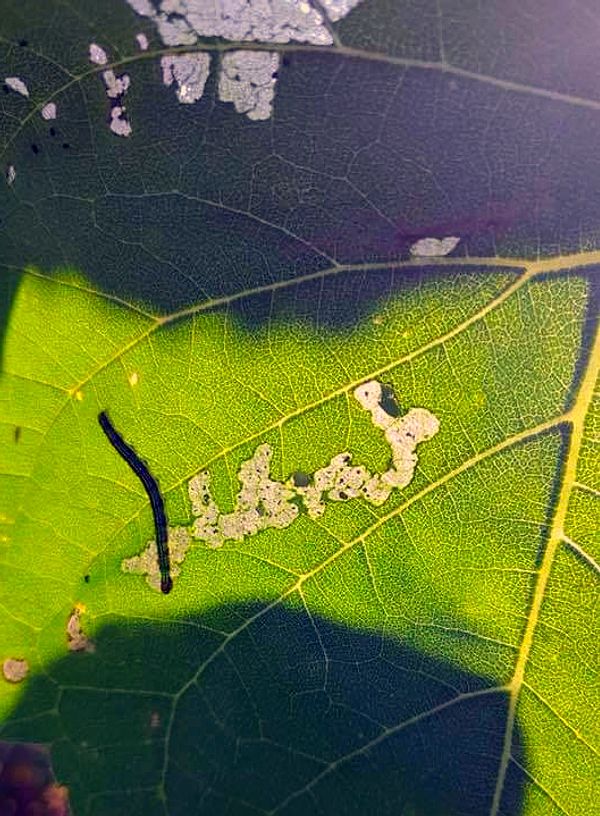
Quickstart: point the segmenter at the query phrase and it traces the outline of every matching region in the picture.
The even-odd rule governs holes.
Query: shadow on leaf
[[[317,278],[278,290],[257,294],[232,302],[229,307],[241,325],[246,329],[255,330],[280,324],[303,324],[332,331],[354,330],[368,317],[376,327],[386,322],[385,313],[389,304],[394,298],[411,292],[426,301],[434,291],[444,291],[451,295],[451,286],[457,284],[456,268],[420,265],[416,261],[414,266],[347,271]],[[463,269],[463,278],[472,288],[472,294],[477,292],[476,278],[479,274],[484,282],[486,275],[504,275],[507,286],[509,278],[521,271],[517,266],[500,270],[482,265]]]
[[[3,739],[50,741],[57,780],[69,786],[74,814],[164,816],[163,789],[169,816],[243,814],[393,814],[397,816],[479,816],[490,812],[501,756],[507,712],[507,696],[487,678],[466,672],[385,636],[354,631],[294,609],[239,606],[215,610],[229,636],[203,628],[203,620],[111,623],[99,630],[95,653],[72,653],[51,667],[48,676],[35,677],[1,734]],[[510,771],[498,813],[515,816],[521,812],[522,781]],[[521,741],[517,724],[511,755],[520,759]],[[231,622],[237,618],[240,624],[232,637]]]

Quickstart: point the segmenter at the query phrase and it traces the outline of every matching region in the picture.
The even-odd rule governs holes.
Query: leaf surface
[[[252,42],[202,38],[186,48],[162,44],[153,21],[135,14],[125,1],[64,3],[12,3],[0,22],[0,62],[6,77],[21,77],[30,96],[6,88],[0,127],[6,182],[0,191],[2,342],[0,490],[0,658],[26,660],[30,670],[23,682],[0,681],[1,740],[47,743],[57,779],[68,786],[75,814],[402,814],[406,816],[589,816],[598,797],[598,465],[598,201],[594,150],[598,137],[597,51],[590,11],[539,14],[532,4],[365,1],[327,28],[333,44]],[[193,530],[190,479],[206,470],[220,514],[234,513],[243,466],[268,444],[271,480],[309,479],[341,452],[376,475],[390,469],[391,445],[355,393],[366,382],[380,383],[398,417],[422,407],[439,420],[439,432],[417,446],[414,476],[383,503],[325,498],[323,515],[312,514],[295,491],[296,518],[215,547],[194,538],[179,564],[171,541],[174,588],[166,597],[122,564],[142,552],[155,535],[148,495],[97,424],[102,409],[158,480],[171,527]],[[254,121],[218,97],[225,56],[236,51],[277,54],[272,116]],[[162,81],[160,58],[175,53],[210,54],[210,74],[200,100],[184,105]],[[105,69],[131,78],[125,106],[132,136],[111,133]],[[414,255],[417,242],[458,238],[443,258]],[[70,651],[68,629],[80,626],[88,647]],[[90,42],[107,50],[107,66],[88,61]],[[57,105],[56,120],[40,116],[50,101]],[[151,46],[140,52],[134,35],[144,32]]]

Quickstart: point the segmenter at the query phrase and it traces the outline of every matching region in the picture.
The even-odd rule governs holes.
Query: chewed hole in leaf
[[[190,527],[169,528],[169,547],[174,577],[179,574],[181,564],[193,539],[213,548],[219,548],[228,541],[241,542],[264,530],[288,528],[303,511],[313,520],[325,513],[327,501],[340,502],[361,498],[374,505],[381,505],[388,499],[393,489],[403,489],[413,478],[417,463],[416,446],[436,435],[440,423],[431,412],[422,408],[412,408],[405,416],[399,416],[399,410],[392,388],[373,380],[354,388],[354,396],[363,408],[370,412],[372,421],[376,428],[383,430],[391,451],[391,465],[385,472],[372,474],[364,465],[353,465],[351,451],[344,451],[334,456],[329,463],[312,474],[296,471],[284,482],[272,479],[270,474],[273,451],[268,443],[259,444],[250,458],[242,463],[238,475],[240,487],[233,512],[222,512],[212,495],[210,471],[198,472],[188,483],[188,493],[194,518]],[[140,555],[123,561],[123,571],[145,574],[150,587],[160,590],[156,541],[151,541]]]
[[[2,668],[3,676],[8,682],[15,683],[21,682],[27,675],[29,671],[29,665],[26,659],[12,658],[7,658],[3,661]]]
[[[300,471],[296,471],[292,476],[293,483],[295,487],[307,487],[310,482],[310,476],[305,473]]]
[[[381,408],[391,417],[398,417],[400,413],[400,409],[396,400],[393,389],[391,386],[385,384],[381,384],[381,394],[379,402]]]
[[[67,637],[67,643],[69,651],[76,652],[80,651],[91,652],[95,652],[95,643],[84,633],[81,623],[81,617],[86,609],[81,605],[77,605],[72,611],[67,621],[66,631]]]
[[[156,541],[150,540],[141,554],[124,560],[122,564],[123,572],[145,575],[148,584],[152,589],[161,592],[161,576],[158,563],[158,555]],[[184,527],[168,527],[168,544],[171,578],[176,578],[181,572],[180,566],[184,559],[191,542],[190,532]]]

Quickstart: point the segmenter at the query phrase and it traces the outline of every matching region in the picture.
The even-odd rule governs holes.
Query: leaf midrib
[[[510,691],[510,701],[503,750],[495,793],[490,816],[498,816],[504,783],[511,755],[511,748],[518,703],[525,678],[525,671],[531,650],[540,613],[555,556],[561,546],[565,533],[563,529],[572,490],[577,478],[577,465],[585,431],[585,419],[594,394],[595,386],[600,370],[600,328],[597,328],[595,338],[590,351],[587,365],[573,406],[565,417],[565,421],[571,425],[569,444],[564,467],[562,482],[544,554],[535,586],[513,677],[509,685]]]
[[[14,141],[25,126],[48,103],[55,100],[65,91],[89,77],[111,69],[116,70],[142,61],[155,59],[168,54],[203,52],[224,52],[235,50],[265,51],[283,53],[313,53],[342,56],[353,59],[361,59],[406,68],[414,68],[441,73],[483,83],[516,93],[531,95],[574,106],[600,111],[600,101],[496,77],[456,66],[444,61],[431,61],[399,57],[389,54],[341,45],[320,46],[299,43],[247,42],[223,41],[159,48],[138,53],[101,65],[94,65],[75,75],[46,55],[27,47],[35,55],[58,68],[70,77],[68,81],[32,107],[0,149],[0,157],[4,156],[6,150]],[[0,36],[0,41],[8,45],[15,45],[12,41]]]

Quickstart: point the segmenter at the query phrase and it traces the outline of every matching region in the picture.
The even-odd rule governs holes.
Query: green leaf
[[[406,816],[589,816],[598,797],[597,579],[599,570],[598,211],[594,150],[598,135],[597,46],[590,21],[555,9],[544,17],[500,4],[363,1],[326,24],[297,7],[292,42],[268,41],[291,7],[276,3],[258,41],[228,39],[205,22],[196,43],[168,46],[156,28],[191,23],[180,7],[162,21],[134,13],[142,2],[12,3],[0,21],[0,62],[11,80],[1,100],[0,136],[7,176],[0,192],[2,338],[0,484],[0,740],[44,743],[76,814],[402,814]],[[155,536],[149,495],[97,423],[102,410],[158,481],[170,526],[172,593],[158,592],[156,550],[137,562]],[[271,53],[278,70],[260,79],[275,97],[251,87],[248,116],[223,99],[229,57],[265,66]],[[201,97],[189,105],[176,97],[199,93],[196,82],[162,84],[161,57],[210,54],[210,71]],[[339,454],[350,454],[362,489],[370,478],[386,496],[329,483],[311,505],[309,488]],[[238,494],[249,490],[261,456],[271,456],[260,499],[243,516]],[[207,472],[219,529],[193,502],[194,477]],[[110,131],[111,106],[118,103],[132,128],[130,137]],[[114,102],[105,70],[131,77],[126,94]],[[106,49],[108,65],[89,62],[90,43]],[[6,772],[0,778],[0,802],[12,796]],[[399,433],[424,431],[418,445]],[[140,32],[151,42],[147,51],[135,45]],[[235,76],[228,90],[242,107]],[[40,116],[53,101],[57,119]]]

